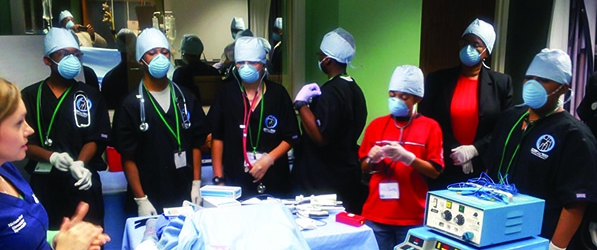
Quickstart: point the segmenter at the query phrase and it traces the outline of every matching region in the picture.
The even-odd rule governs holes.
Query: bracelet
[[[295,102],[294,103],[294,109],[297,110],[298,110],[304,106],[306,106],[308,103],[304,101],[297,101]]]

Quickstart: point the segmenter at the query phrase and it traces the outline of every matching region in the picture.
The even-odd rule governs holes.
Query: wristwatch
[[[298,110],[309,103],[305,102],[306,101],[297,101],[295,102],[294,103],[294,109],[297,110]]]
[[[214,178],[213,176],[212,182],[217,185],[221,183],[224,183],[225,181],[224,177],[215,176]]]

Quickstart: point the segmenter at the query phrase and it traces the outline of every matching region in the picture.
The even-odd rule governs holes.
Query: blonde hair
[[[21,99],[21,94],[17,86],[3,78],[0,77],[0,123],[4,121],[4,120],[15,112],[18,106]]]

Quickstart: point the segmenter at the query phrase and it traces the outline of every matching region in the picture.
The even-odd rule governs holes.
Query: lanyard
[[[249,141],[250,141],[252,149],[253,149],[253,153],[256,153],[257,148],[260,140],[260,136],[262,129],[263,120],[264,104],[264,89],[262,89],[261,99],[260,114],[258,129],[257,139],[254,146],[253,142],[251,130],[250,123],[249,119],[247,117],[246,126],[248,129]]]
[[[149,98],[152,104],[152,105],[167,128],[173,136],[177,141],[178,147],[179,152],[182,151],[180,134],[180,126],[177,108],[177,106],[174,100],[175,100],[174,89],[173,89],[171,84],[169,84],[169,86],[171,93],[171,98],[172,106],[174,110],[175,116],[176,130],[176,134],[166,120],[164,116],[160,111],[155,102],[153,99],[153,96],[149,92],[143,84],[144,89],[148,92],[148,94]]]
[[[255,92],[254,98],[247,110],[248,98],[244,89],[241,86],[241,92],[243,99],[244,110],[243,119],[243,139],[242,143],[243,147],[243,154],[245,159],[245,163],[248,165],[249,171],[253,167],[248,158],[247,153],[246,141],[247,133],[251,133],[248,131],[250,120],[251,113],[251,108],[255,106],[257,102],[259,90],[263,87],[261,97],[262,101],[259,121],[259,128],[257,140],[255,147],[253,144],[252,139],[250,136],[251,145],[255,153],[257,146],[259,142],[261,129],[262,125],[262,121],[264,101],[264,86],[259,86]],[[247,100],[244,98],[247,97]]]
[[[45,142],[41,126],[41,96],[42,86],[45,82],[45,81],[41,83],[40,84],[38,88],[37,97],[36,103],[37,105],[36,115],[37,117],[37,123],[39,135],[41,140],[44,141],[43,145],[44,146],[48,146],[48,147],[52,145],[52,141],[49,137],[57,111],[59,110],[63,101],[70,91],[72,87],[72,85],[64,92],[60,98],[58,103],[54,110],[49,123],[45,138]]]
[[[536,120],[533,125],[529,122],[527,122],[527,125],[523,132],[523,133],[510,159],[506,168],[506,171],[504,175],[499,177],[500,178],[499,182],[502,184],[506,183],[511,165],[516,155],[525,136],[529,133],[532,128],[534,128],[534,124],[540,120]],[[501,175],[501,171],[506,151],[507,146],[509,143],[510,138],[514,130],[517,128],[521,121],[528,117],[529,112],[527,111],[521,115],[521,116],[513,126],[509,132],[503,147],[502,154],[498,171],[498,175]],[[540,119],[548,116],[554,113],[559,107],[557,105],[555,109],[544,116],[539,118]]]

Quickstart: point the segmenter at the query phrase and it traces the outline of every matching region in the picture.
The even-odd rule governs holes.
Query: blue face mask
[[[473,47],[471,45],[467,45],[461,49],[459,55],[461,62],[465,65],[469,67],[476,65],[480,62],[481,58],[480,57],[480,53]]]
[[[57,63],[53,60],[50,58],[52,61],[58,65],[58,71],[61,76],[66,79],[72,79],[77,76],[80,72],[82,67],[80,62],[78,58],[71,54],[64,57],[62,59],[59,63]]]
[[[318,61],[318,67],[320,71],[323,71],[321,72],[328,74],[323,70],[321,65],[323,61],[329,58],[330,57],[326,57],[320,61]]]
[[[256,68],[249,64],[245,64],[240,67],[239,67],[238,71],[239,75],[243,81],[247,83],[251,83],[255,82],[259,80],[259,72]]]
[[[408,107],[404,102],[404,101],[399,98],[395,97],[389,97],[388,101],[388,105],[390,113],[394,116],[399,117],[404,117],[408,116],[410,112],[409,111]]]
[[[537,80],[531,79],[526,82],[523,86],[523,90],[522,95],[524,103],[528,106],[534,109],[538,109],[542,107],[546,104],[548,97],[552,95],[562,87],[560,87],[550,94],[547,94],[545,89]]]
[[[169,69],[171,64],[169,59],[164,55],[160,53],[160,54],[153,58],[149,64],[148,69],[149,67],[149,73],[155,78],[161,78],[165,77]]]
[[[70,20],[66,23],[65,27],[66,29],[70,29],[75,25],[73,21],[71,20]]]
[[[281,41],[282,38],[281,38],[280,34],[276,33],[272,33],[272,39],[276,42]]]

